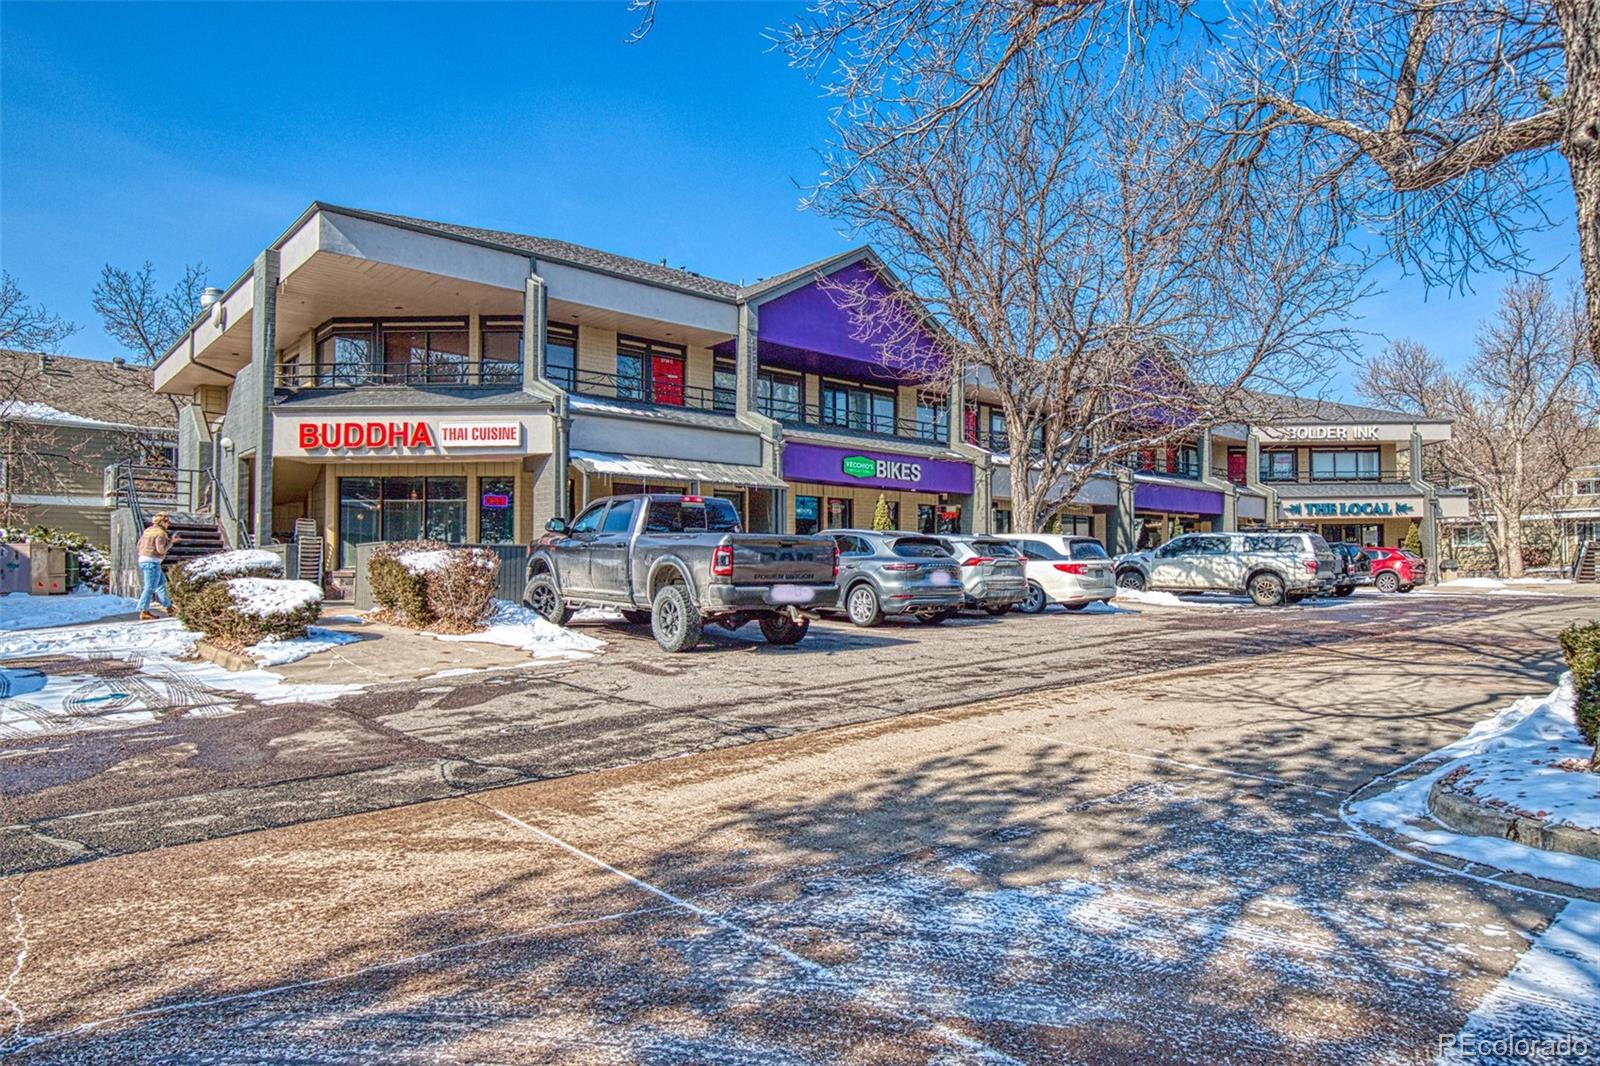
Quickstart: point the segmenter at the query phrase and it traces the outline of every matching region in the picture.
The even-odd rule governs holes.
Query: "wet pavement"
[[[95,778],[127,772],[142,784],[97,786],[108,797],[171,773],[183,783],[170,800],[83,813],[81,826],[162,813],[137,848],[133,828],[96,838],[120,854],[0,880],[14,909],[8,957],[27,949],[8,986],[18,1061],[206,1060],[785,1061],[1425,1061],[1484,999],[1566,902],[1558,893],[1460,876],[1381,846],[1343,821],[1341,801],[1372,778],[1456,737],[1494,705],[1550,687],[1558,668],[1552,636],[1591,601],[1487,595],[1418,597],[1296,613],[1183,609],[872,631],[826,626],[800,655],[725,640],[699,655],[671,659],[623,629],[595,662],[493,676],[437,692],[364,695],[360,707],[264,709],[231,719],[256,731],[226,738],[198,733],[147,742],[158,762],[124,771],[113,762],[22,796],[40,810],[98,793]],[[404,768],[448,753],[462,764],[546,779],[495,788],[433,783],[461,794],[396,806],[427,791]],[[325,769],[303,788],[331,793],[264,813],[253,805],[287,782],[243,784],[278,760]],[[360,801],[388,809],[312,821],[363,773],[394,775],[396,795],[374,784]],[[195,830],[177,818],[179,796],[211,804],[216,817]],[[1597,1007],[1558,1020],[1600,1031]],[[275,817],[296,823],[250,832],[249,821]]]

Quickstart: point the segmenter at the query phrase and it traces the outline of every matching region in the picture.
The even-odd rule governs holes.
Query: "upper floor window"
[[[571,392],[577,388],[577,364],[578,326],[559,323],[548,323],[546,329],[546,375],[552,383]]]
[[[1294,481],[1297,477],[1297,453],[1291,450],[1280,450],[1276,451],[1261,451],[1260,456],[1260,480],[1264,482],[1285,481]]]
[[[896,408],[894,392],[859,385],[835,382],[824,382],[821,391],[821,420],[823,424],[842,427],[857,431],[893,435],[896,427]]]
[[[737,363],[735,355],[718,353],[713,355],[713,408],[718,411],[734,411],[737,405]]]
[[[684,347],[635,337],[619,336],[617,343],[615,396],[621,399],[677,406],[684,405],[686,351]]]
[[[508,319],[502,320],[484,319],[481,332],[480,359],[481,381],[485,384],[520,384],[522,377],[522,324],[520,319]]]
[[[1311,475],[1314,480],[1377,480],[1379,476],[1379,452],[1375,449],[1356,450],[1315,450],[1311,452]]]
[[[1600,495],[1600,475],[1592,474],[1585,474],[1575,479],[1573,483],[1572,494],[1585,496]]]
[[[758,373],[756,384],[758,410],[770,417],[782,421],[802,421],[804,409],[804,394],[803,379],[797,375],[783,374],[768,370],[763,370]]]
[[[374,329],[372,324],[330,325],[319,332],[316,353],[316,384],[324,387],[353,386],[367,383],[374,368]],[[295,383],[303,385],[309,383],[298,379]]]
[[[915,413],[915,435],[920,438],[932,441],[944,441],[947,427],[946,407],[940,399],[919,393]]]
[[[406,324],[385,322],[382,328],[384,380],[392,384],[469,384],[469,332],[457,324]]]

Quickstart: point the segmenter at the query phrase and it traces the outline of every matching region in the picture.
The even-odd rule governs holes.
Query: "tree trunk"
[[[1503,576],[1507,578],[1519,578],[1523,576],[1523,539],[1520,515],[1512,516],[1509,521],[1503,520],[1505,561],[1506,565]]]
[[[1553,5],[1563,37],[1567,79],[1566,98],[1569,124],[1560,148],[1568,164],[1575,197],[1580,259],[1585,293],[1591,359],[1600,364],[1600,43],[1595,39],[1600,30],[1600,0],[1559,0]]]

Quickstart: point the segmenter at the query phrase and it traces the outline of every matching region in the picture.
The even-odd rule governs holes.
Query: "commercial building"
[[[155,368],[156,391],[193,400],[180,423],[180,467],[207,471],[230,544],[312,537],[327,545],[323,574],[336,589],[349,587],[358,543],[425,536],[462,543],[526,544],[556,515],[574,515],[589,500],[607,493],[652,490],[722,496],[732,501],[750,530],[797,531],[870,523],[880,496],[901,529],[979,531],[1007,527],[1010,450],[991,433],[993,396],[971,382],[947,395],[937,330],[870,249],[860,248],[745,286],[556,240],[313,203],[229,288],[210,294],[206,311]],[[1304,516],[1282,509],[1272,487],[1228,480],[1230,438],[1214,434],[1092,481],[1062,519],[1122,550],[1177,529]]]

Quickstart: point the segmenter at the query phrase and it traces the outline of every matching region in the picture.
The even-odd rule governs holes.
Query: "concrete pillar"
[[[1260,480],[1261,441],[1253,427],[1247,432],[1246,441],[1245,470],[1246,487],[1265,496],[1265,520],[1270,524],[1277,522],[1281,517],[1279,505],[1278,494]]]
[[[538,274],[531,272],[532,263],[525,285],[523,315],[523,380],[525,390],[539,394],[549,383],[546,374],[546,351],[548,308],[547,286]]]
[[[257,255],[252,275],[251,354],[259,417],[256,435],[254,474],[255,510],[253,515],[243,520],[251,526],[256,546],[271,542],[273,494],[273,432],[272,403],[277,356],[276,347],[276,301],[279,278],[279,252],[270,248]]]
[[[1136,547],[1134,528],[1134,472],[1119,465],[1115,470],[1118,491],[1117,496],[1118,501],[1112,512],[1107,516],[1108,548],[1110,554],[1115,555],[1133,551]]]
[[[1409,449],[1410,475],[1413,486],[1421,493],[1423,500],[1419,532],[1424,556],[1427,562],[1427,582],[1435,585],[1439,580],[1440,565],[1439,534],[1439,513],[1440,509],[1434,488],[1422,479],[1423,461],[1423,440],[1420,432],[1414,429],[1411,435]]]
[[[551,403],[553,424],[551,454],[542,461],[533,457],[527,464],[533,483],[532,515],[534,527],[532,534],[536,539],[551,518],[568,517],[566,489],[570,458],[570,417],[566,393],[547,378],[547,346],[548,294],[545,282],[535,271],[536,264],[530,260],[530,272],[525,284],[523,314],[523,390]]]

